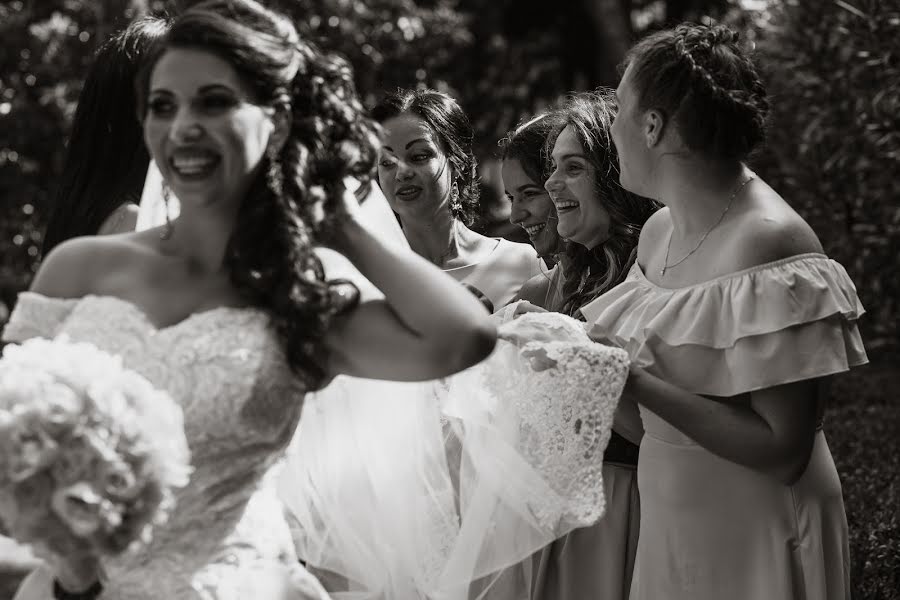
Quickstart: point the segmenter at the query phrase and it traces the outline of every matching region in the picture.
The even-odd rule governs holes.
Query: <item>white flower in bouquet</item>
[[[6,346],[0,359],[0,518],[16,540],[32,545],[37,553],[60,556],[89,553],[99,555],[121,553],[134,543],[149,540],[151,526],[165,521],[174,504],[174,489],[186,485],[191,471],[181,409],[169,396],[140,375],[124,368],[121,359],[86,343],[74,343],[63,337],[53,340],[35,338],[18,345]]]

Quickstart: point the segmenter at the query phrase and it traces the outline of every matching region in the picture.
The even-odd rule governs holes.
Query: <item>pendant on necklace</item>
[[[660,271],[660,276],[663,277],[665,276],[666,270],[666,266],[663,266]]]

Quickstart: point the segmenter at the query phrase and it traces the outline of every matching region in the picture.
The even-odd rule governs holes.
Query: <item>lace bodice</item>
[[[33,336],[52,337],[63,334],[121,356],[125,366],[140,373],[182,405],[194,471],[189,485],[178,493],[177,505],[168,523],[155,529],[151,544],[133,553],[127,553],[103,563],[108,577],[104,598],[128,599],[167,598],[230,598],[247,575],[240,569],[268,562],[289,565],[294,562],[289,534],[273,491],[264,482],[290,440],[299,419],[304,391],[299,380],[291,374],[266,314],[255,309],[218,308],[194,314],[175,325],[157,329],[137,306],[116,297],[90,296],[75,300],[59,300],[28,293],[22,295],[3,336],[8,341],[20,341]]]

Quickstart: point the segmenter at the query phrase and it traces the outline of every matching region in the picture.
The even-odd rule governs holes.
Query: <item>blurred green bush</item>
[[[758,63],[764,70],[772,105],[768,145],[753,166],[814,226],[828,254],[848,269],[868,313],[862,321],[867,347],[873,350],[900,344],[900,136],[900,3],[880,0],[831,0],[812,3],[799,0],[755,0],[756,10],[733,11],[731,18],[757,45]]]
[[[888,600],[900,596],[900,441],[900,414],[896,402],[900,387],[900,223],[900,6],[896,0],[728,0],[731,9],[724,18],[758,45],[758,62],[765,72],[773,107],[768,145],[752,165],[810,221],[831,256],[846,266],[868,311],[861,324],[874,364],[838,378],[830,387],[829,437],[842,480],[851,532],[852,574],[855,600]],[[566,89],[616,83],[602,79],[589,54],[601,41],[572,25],[590,19],[589,1],[566,0],[565,9],[537,0],[271,0],[293,13],[302,31],[345,53],[356,69],[360,91],[369,103],[382,88],[425,84],[455,93],[470,113],[484,152],[519,118],[541,108]],[[99,40],[139,11],[191,3],[187,0],[5,0],[0,3],[0,157],[0,324],[18,291],[25,289],[38,263],[41,236],[64,153],[64,142],[87,64]],[[722,2],[623,0],[635,30],[652,29],[674,14],[720,16]]]
[[[856,600],[896,600],[900,595],[900,412],[897,402],[900,391],[900,207],[900,3],[877,0],[830,0],[812,3],[800,0],[755,0],[753,10],[733,10],[726,19],[757,45],[757,64],[763,68],[773,107],[767,145],[752,166],[808,220],[820,237],[827,253],[846,267],[868,312],[860,322],[872,364],[835,378],[826,388],[828,407],[826,431],[841,479],[850,530],[852,598]]]

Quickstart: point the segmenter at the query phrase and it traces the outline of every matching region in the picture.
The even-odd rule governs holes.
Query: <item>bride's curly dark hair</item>
[[[254,93],[257,104],[287,111],[291,118],[291,130],[277,157],[267,156],[241,204],[224,260],[233,284],[251,304],[267,310],[281,339],[291,368],[312,390],[322,386],[326,380],[324,337],[332,318],[358,303],[358,290],[347,281],[327,281],[320,261],[313,251],[314,240],[325,238],[343,216],[341,200],[344,178],[351,176],[367,186],[374,170],[379,142],[379,126],[367,118],[354,88],[352,70],[344,59],[321,51],[313,44],[300,38],[290,19],[251,0],[208,0],[192,6],[175,19],[158,52],[143,73],[141,99],[146,99],[150,74],[159,57],[169,48],[192,48],[209,52],[228,62]]]

